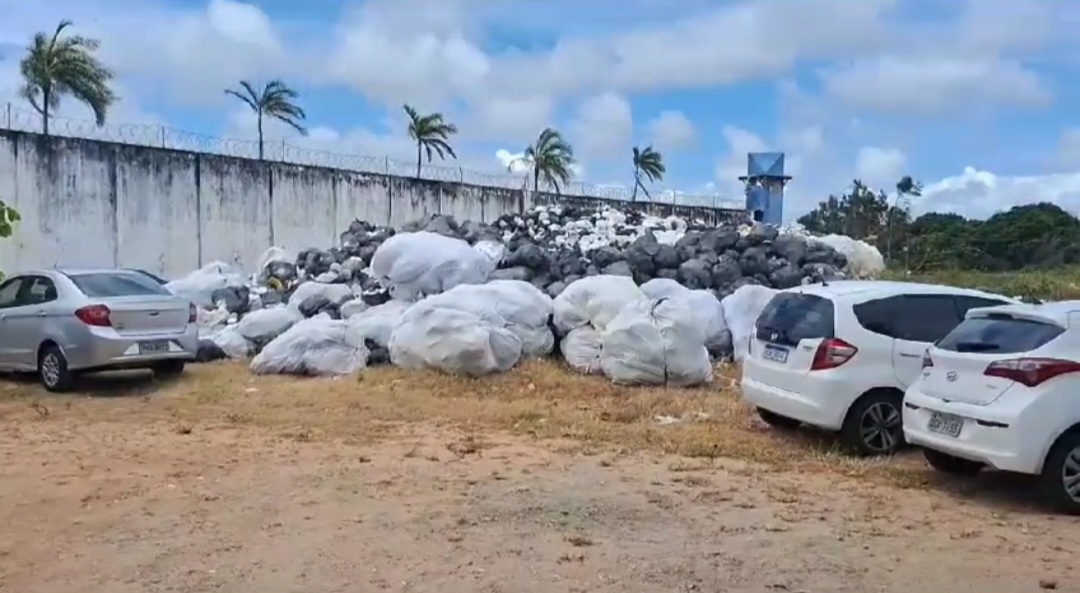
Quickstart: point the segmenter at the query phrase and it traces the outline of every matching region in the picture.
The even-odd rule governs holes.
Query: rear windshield
[[[967,319],[957,326],[936,345],[938,349],[960,352],[980,352],[1010,354],[1026,352],[1041,347],[1063,333],[1064,329],[1055,325],[1005,316],[977,317]]]
[[[784,343],[795,345],[802,339],[829,338],[834,336],[834,306],[830,300],[814,295],[780,292],[772,299],[759,316],[756,323],[758,338],[766,341]]]
[[[88,297],[97,298],[138,296],[163,295],[171,294],[166,289],[151,278],[143,274],[131,272],[129,273],[98,273],[74,274],[69,276],[73,283]]]

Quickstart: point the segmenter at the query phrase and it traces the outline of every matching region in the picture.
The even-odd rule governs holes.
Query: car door
[[[36,354],[43,337],[43,327],[46,320],[46,305],[56,299],[56,289],[52,280],[44,276],[23,276],[14,305],[2,311],[6,328],[5,336],[10,342],[11,365],[16,368],[29,369],[37,368]]]
[[[893,344],[893,365],[897,380],[904,390],[921,374],[923,356],[929,347],[949,333],[962,320],[952,294],[912,294],[899,296],[894,318],[895,338]]]
[[[17,350],[15,337],[11,332],[12,326],[8,325],[7,312],[16,306],[19,293],[24,281],[23,277],[14,277],[0,284],[0,368],[11,370],[17,358]]]

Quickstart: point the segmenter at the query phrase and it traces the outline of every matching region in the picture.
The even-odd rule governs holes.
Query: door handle
[[[40,318],[46,317],[47,313],[44,311],[37,311],[36,316]]]
[[[918,354],[910,353],[905,353],[901,352],[900,355],[901,357],[910,358],[921,358],[922,355]]]

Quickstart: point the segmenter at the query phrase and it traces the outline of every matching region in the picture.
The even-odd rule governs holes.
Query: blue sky
[[[1035,0],[686,0],[662,2],[651,0],[380,0],[331,2],[203,0],[5,0],[6,19],[0,26],[0,92],[19,109],[17,59],[33,32],[52,28],[61,17],[74,20],[78,31],[102,39],[102,56],[117,72],[121,100],[102,134],[142,135],[161,125],[211,136],[254,139],[253,118],[221,91],[240,80],[284,79],[300,91],[312,134],[301,139],[282,127],[271,127],[268,137],[310,150],[389,157],[407,162],[413,157],[400,104],[443,112],[462,129],[456,141],[460,167],[490,175],[508,175],[497,154],[519,153],[546,125],[560,129],[578,150],[582,183],[606,186],[630,185],[630,147],[654,143],[665,155],[669,173],[655,190],[674,190],[684,202],[700,194],[739,200],[738,176],[750,150],[784,150],[794,177],[787,206],[789,218],[805,212],[828,193],[841,191],[855,176],[888,190],[900,175],[910,174],[926,184],[926,197],[914,207],[983,216],[1018,203],[1049,199],[1073,210],[1080,208],[1080,132],[1074,106],[1079,102],[1074,30],[1080,23],[1080,4]],[[65,104],[62,115],[80,120],[89,114],[77,104]]]

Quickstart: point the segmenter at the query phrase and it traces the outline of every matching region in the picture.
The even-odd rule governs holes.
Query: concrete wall
[[[555,202],[594,206],[600,203],[627,204],[593,198],[554,196],[514,190],[370,174],[63,137],[46,137],[31,133],[0,130],[0,198],[19,211],[23,219],[13,237],[0,240],[0,270],[13,271],[37,267],[66,266],[134,266],[169,277],[178,277],[210,261],[222,260],[251,271],[266,248],[275,244],[295,251],[310,246],[330,247],[354,218],[392,227],[435,214],[450,214],[459,220],[493,221],[501,215]],[[658,215],[677,214],[714,222],[734,216],[733,211],[665,204],[638,204],[641,208]]]

